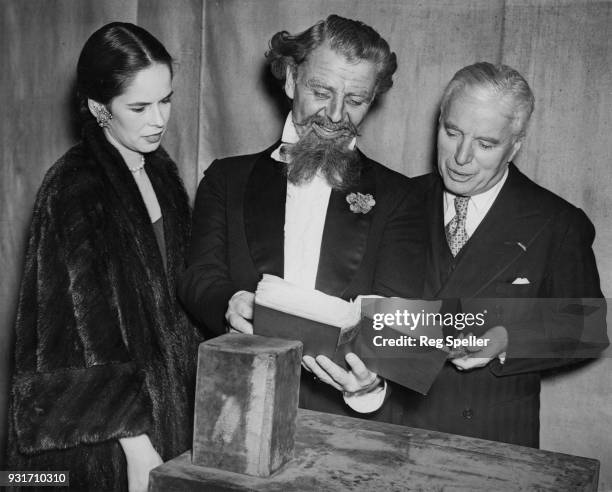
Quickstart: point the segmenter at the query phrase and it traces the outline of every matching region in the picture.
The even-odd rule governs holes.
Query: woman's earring
[[[112,118],[112,114],[103,106],[99,106],[96,110],[96,120],[99,126],[104,128],[108,126],[109,122]]]

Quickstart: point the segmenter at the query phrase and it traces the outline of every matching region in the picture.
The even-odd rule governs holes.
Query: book
[[[254,333],[259,335],[300,340],[303,344],[303,354],[312,356],[325,355],[331,359],[335,358],[338,347],[348,344],[356,335],[360,325],[360,306],[312,289],[306,289],[269,274],[264,274],[255,293],[254,320]]]
[[[442,334],[441,330],[412,323],[409,327],[402,323],[389,323],[392,316],[394,320],[411,319],[401,315],[405,313],[421,313],[420,319],[425,319],[426,313],[438,313],[443,307],[442,301],[434,301],[392,298],[381,298],[377,296],[360,296],[352,303],[312,289],[305,289],[266,273],[256,289],[253,324],[254,334],[301,341],[303,345],[303,355],[324,355],[345,369],[349,369],[344,356],[351,352],[361,358],[368,368],[384,378],[423,394],[427,393],[445,362],[448,354],[436,341]]]

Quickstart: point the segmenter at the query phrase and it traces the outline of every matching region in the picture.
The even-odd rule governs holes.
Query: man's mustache
[[[316,125],[327,131],[335,133],[342,133],[344,137],[354,137],[358,136],[358,128],[348,119],[335,123],[325,116],[317,114],[310,116],[300,123],[294,123],[296,126],[309,128],[312,129],[313,125]]]

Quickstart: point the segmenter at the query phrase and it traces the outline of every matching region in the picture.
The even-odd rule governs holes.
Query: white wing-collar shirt
[[[322,238],[329,200],[332,188],[324,177],[318,173],[310,182],[297,185],[287,182],[284,235],[284,279],[301,287],[315,289]],[[377,410],[383,403],[386,392],[386,380],[383,387],[373,393],[359,396],[345,396],[346,403],[357,412],[366,413]],[[285,122],[281,139],[283,143],[272,152],[271,156],[275,161],[285,162],[280,153],[280,147],[284,144],[295,144],[300,140],[290,112]],[[348,146],[352,150],[356,145],[355,137]]]
[[[318,173],[310,182],[297,185],[287,182],[284,237],[284,279],[301,287],[314,289],[316,281],[323,232],[329,199],[331,192],[331,187],[323,176]],[[281,139],[282,143],[295,144],[300,140],[290,112],[285,123]],[[271,157],[278,161],[282,161],[279,147],[272,152]],[[356,144],[355,137],[349,145],[352,150]]]

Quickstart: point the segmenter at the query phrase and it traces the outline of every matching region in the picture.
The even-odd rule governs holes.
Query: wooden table
[[[253,477],[192,465],[189,451],[151,471],[150,491],[158,492],[185,491],[303,491],[403,491],[407,490],[462,491],[484,490],[489,491],[531,490],[570,491],[597,491],[599,464],[597,460],[460,436],[304,410],[299,410],[294,460],[270,478]]]

